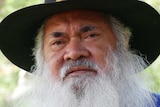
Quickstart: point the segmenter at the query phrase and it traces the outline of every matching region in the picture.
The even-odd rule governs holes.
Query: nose
[[[80,41],[82,40],[77,39],[79,40],[76,39],[71,40],[68,44],[67,44],[65,53],[64,58],[64,60],[76,60],[80,58],[85,58],[89,56],[89,52],[86,48],[85,45]]]

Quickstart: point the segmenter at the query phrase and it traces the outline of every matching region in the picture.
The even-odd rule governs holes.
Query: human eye
[[[51,44],[52,49],[56,51],[61,50],[65,45],[65,41],[63,40],[54,40]]]
[[[98,36],[97,35],[99,34],[93,33],[92,33],[87,36],[91,38]]]
[[[86,34],[85,39],[93,39],[97,37],[98,37],[99,34],[94,32]]]
[[[56,41],[51,45],[56,45],[56,46],[64,44],[63,43],[63,41]]]

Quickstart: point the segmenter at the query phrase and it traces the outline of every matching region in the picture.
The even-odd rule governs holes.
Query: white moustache
[[[63,79],[69,74],[77,70],[87,70],[92,72],[96,72],[97,74],[98,69],[99,71],[98,65],[91,61],[86,59],[78,59],[80,60],[73,61],[69,61],[63,64],[63,65],[60,71],[60,78]]]

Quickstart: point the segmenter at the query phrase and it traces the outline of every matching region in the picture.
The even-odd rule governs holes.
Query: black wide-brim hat
[[[32,48],[34,48],[35,42],[34,40],[38,30],[46,18],[54,14],[61,12],[72,10],[77,10],[81,9],[86,10],[94,10],[103,12],[107,14],[111,14],[121,21],[126,26],[130,27],[133,34],[132,39],[131,37],[130,44],[132,49],[140,51],[142,54],[147,55],[148,61],[153,62],[157,58],[160,53],[160,16],[157,11],[147,4],[136,0],[72,0],[57,2],[46,0],[44,4],[35,5],[21,9],[11,14],[4,19],[0,24],[0,48],[4,55],[13,63],[19,67],[27,71],[30,71],[30,67],[34,64],[34,59],[32,55]]]

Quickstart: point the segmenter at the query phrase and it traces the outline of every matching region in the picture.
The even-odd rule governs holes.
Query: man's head
[[[34,55],[38,57],[36,59],[39,66],[38,62],[45,62],[48,68],[52,71],[51,73],[55,80],[62,81],[71,76],[76,77],[83,74],[92,75],[96,75],[102,73],[96,70],[97,68],[104,69],[108,68],[105,63],[112,63],[110,62],[106,62],[106,57],[111,58],[110,53],[115,51],[119,48],[123,48],[128,50],[129,45],[128,45],[131,34],[128,28],[126,28],[121,24],[117,20],[111,16],[95,11],[76,10],[72,11],[68,11],[54,15],[47,19],[40,29],[39,33],[36,39],[36,46],[34,50]],[[65,71],[63,75],[60,71],[64,69],[61,68],[66,65],[70,65],[72,62],[76,62],[78,60],[85,60],[85,65],[75,67],[71,67],[65,68],[66,72]],[[84,66],[88,64],[87,59],[96,64],[93,69],[89,67],[93,65]],[[42,61],[38,61],[41,59]]]
[[[107,17],[105,15],[98,12],[90,11],[70,11],[68,12],[61,13],[53,16],[47,20],[43,27],[43,51],[44,59],[47,64],[47,65],[52,72],[55,79],[66,79],[70,77],[75,77],[86,74],[89,75],[95,75],[99,74],[99,72],[95,70],[83,65],[81,66],[77,66],[67,69],[66,73],[65,73],[63,78],[60,77],[60,71],[65,64],[82,59],[85,59],[94,62],[99,68],[104,69],[105,67],[105,58],[106,56],[109,52],[109,50],[114,50],[116,47],[116,38],[112,30],[111,31],[111,27],[107,21]]]
[[[57,14],[52,16],[45,21],[40,30],[36,40],[37,45],[34,50],[36,61],[36,67],[33,73],[39,77],[37,78],[31,79],[32,83],[37,85],[33,86],[29,92],[23,100],[30,99],[32,96],[32,100],[28,102],[29,106],[32,107],[37,106],[38,103],[44,107],[48,107],[53,106],[64,107],[103,107],[107,106],[112,107],[122,107],[126,106],[131,107],[145,106],[146,104],[150,105],[154,107],[154,99],[149,91],[144,91],[142,84],[142,80],[138,76],[138,71],[143,70],[146,65],[142,58],[129,51],[128,47],[129,38],[131,34],[128,28],[126,28],[119,22],[111,16],[102,14],[102,13],[94,11],[74,10],[76,11],[70,11]]]

